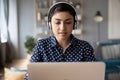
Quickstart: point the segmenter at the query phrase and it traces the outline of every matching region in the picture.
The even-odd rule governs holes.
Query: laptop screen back
[[[105,64],[102,62],[67,62],[69,63],[65,62],[66,63],[60,62],[56,62],[52,63],[32,63],[28,64],[28,74],[29,80],[104,80],[105,74]]]

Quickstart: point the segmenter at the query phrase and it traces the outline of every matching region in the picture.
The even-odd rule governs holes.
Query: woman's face
[[[69,39],[70,36],[72,32],[74,23],[74,19],[72,15],[70,13],[66,12],[57,12],[52,16],[51,23],[52,31],[55,36],[57,39],[58,40],[62,40]]]

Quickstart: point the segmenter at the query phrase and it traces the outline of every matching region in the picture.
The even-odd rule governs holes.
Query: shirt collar
[[[52,47],[56,46],[58,44],[55,36],[51,36],[50,38]],[[75,45],[77,43],[77,39],[71,34],[71,38],[70,45]]]
[[[74,37],[76,36],[71,35],[71,42],[70,40],[71,45],[75,45],[77,42],[77,38]]]
[[[52,46],[56,46],[57,45],[57,41],[55,37],[56,36],[52,36],[50,37],[51,43]]]

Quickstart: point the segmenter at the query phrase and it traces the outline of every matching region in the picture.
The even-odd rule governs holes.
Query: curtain
[[[8,9],[9,5],[8,4],[8,0],[1,0],[1,27],[0,31],[1,29],[0,33],[1,31],[0,35],[1,39],[1,43],[4,43],[8,41],[8,32],[7,28],[8,24],[9,10]]]
[[[0,15],[1,19],[0,23],[1,23],[0,25],[1,29],[0,27],[1,33],[0,31],[1,42],[2,44],[6,44],[7,54],[5,56],[7,61],[5,62],[9,62],[10,60],[10,63],[12,59],[17,57],[15,56],[19,54],[17,54],[18,52],[17,53],[18,49],[18,30],[17,15],[17,0],[0,0],[0,13],[1,11]]]
[[[2,62],[4,59],[4,63],[5,62],[11,61],[11,49],[10,51],[11,42],[9,32],[9,0],[1,0],[1,10],[0,8],[1,12],[1,16],[0,14],[1,18],[1,30],[0,28],[1,32],[0,30],[1,44],[6,46],[4,46],[4,51],[2,48],[2,52],[5,52],[1,54],[2,56]]]

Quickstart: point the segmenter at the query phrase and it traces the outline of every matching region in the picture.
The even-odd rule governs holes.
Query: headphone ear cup
[[[77,29],[77,22],[75,21],[73,28],[74,29],[72,30]]]
[[[48,26],[49,24],[49,29],[51,29],[51,23],[49,21]]]

